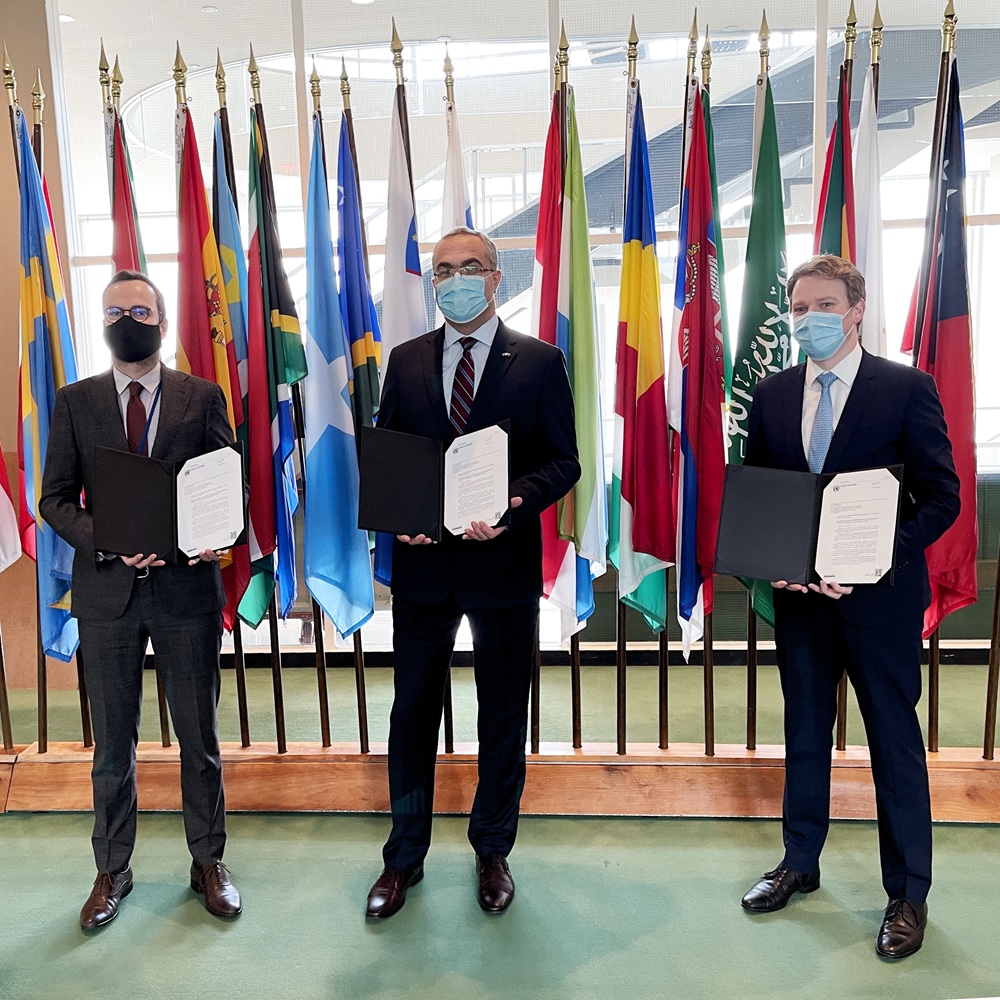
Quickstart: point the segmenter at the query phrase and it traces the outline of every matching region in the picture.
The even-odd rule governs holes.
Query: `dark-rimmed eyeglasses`
[[[144,323],[154,314],[154,309],[143,305],[136,305],[126,309],[116,306],[111,306],[105,307],[104,312],[105,320],[109,323],[117,322],[123,315],[128,314],[138,322]]]
[[[496,268],[485,268],[477,264],[466,264],[456,268],[446,265],[442,265],[434,271],[434,278],[439,281],[448,279],[452,277],[456,274],[467,276],[476,276],[483,275],[495,272]]]

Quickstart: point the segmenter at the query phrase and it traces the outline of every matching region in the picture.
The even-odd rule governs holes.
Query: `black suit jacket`
[[[823,470],[829,473],[902,464],[904,472],[894,578],[884,577],[878,584],[859,586],[835,603],[845,618],[856,624],[877,624],[880,620],[927,607],[930,597],[924,550],[954,522],[960,509],[959,487],[943,412],[932,376],[913,368],[865,353],[831,442]],[[749,419],[745,464],[808,472],[808,461],[803,447],[801,427],[806,364],[767,377],[757,385]],[[794,607],[797,595],[775,590],[775,612]]]
[[[112,370],[66,386],[57,393],[50,430],[39,509],[46,522],[75,548],[72,581],[72,614],[84,620],[111,620],[120,616],[126,608],[137,573],[118,559],[98,561],[93,540],[93,510],[95,450],[97,446],[129,450]],[[215,383],[162,366],[158,424],[151,457],[167,461],[181,462],[233,443],[223,392]],[[192,568],[186,565],[154,567],[156,596],[172,614],[187,615],[220,612],[226,600],[217,563],[200,563]]]
[[[500,321],[475,397],[466,430],[471,432],[508,419],[510,423],[511,495],[523,498],[523,505],[512,511],[509,529],[488,542],[466,541],[449,534],[437,545],[409,546],[396,541],[393,548],[392,593],[413,601],[438,602],[452,596],[465,609],[518,606],[536,602],[542,593],[540,512],[565,495],[579,478],[573,402],[562,351],[531,337],[513,332]],[[444,395],[442,371],[444,327],[395,347],[388,361],[377,425],[449,442],[456,437]]]

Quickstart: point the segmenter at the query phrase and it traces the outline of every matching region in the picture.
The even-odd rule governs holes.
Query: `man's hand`
[[[813,583],[809,584],[809,589],[814,592],[818,593],[836,600],[845,595],[850,594],[853,590],[853,586],[839,584],[834,581],[829,581],[821,580],[819,586]]]
[[[141,570],[146,569],[151,566],[156,567],[165,565],[165,561],[157,558],[156,553],[146,556],[139,554],[127,557],[121,556],[122,560],[125,565]]]
[[[423,534],[419,534],[415,536],[401,535],[396,536],[397,540],[405,544],[414,546],[419,545],[436,544],[435,540],[432,539]]]
[[[188,560],[188,566],[194,566],[201,562],[219,562],[221,558],[222,553],[209,549],[197,553],[197,557]]]
[[[791,583],[782,580],[780,581],[771,581],[771,586],[776,589],[786,589],[798,592],[807,592],[808,589],[806,585]]]
[[[506,530],[506,526],[494,527],[490,526],[487,522],[480,521],[472,522],[471,526],[466,529],[461,540],[468,540],[487,541],[497,537]],[[519,497],[512,497],[510,501],[510,507],[513,509],[519,507],[523,502],[523,498]]]

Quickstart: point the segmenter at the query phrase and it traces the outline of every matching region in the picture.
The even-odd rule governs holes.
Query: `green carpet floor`
[[[926,944],[918,954],[897,964],[878,959],[872,946],[884,902],[879,884],[875,827],[869,823],[834,823],[823,859],[823,888],[775,914],[751,917],[737,903],[743,890],[778,858],[779,823],[771,821],[524,819],[511,862],[518,892],[510,911],[496,918],[482,914],[475,902],[473,864],[462,818],[438,818],[424,881],[412,889],[404,910],[384,924],[370,925],[362,916],[366,891],[379,869],[379,848],[389,826],[385,817],[317,815],[232,815],[227,860],[244,895],[245,912],[228,924],[210,916],[186,886],[186,854],[179,815],[141,814],[133,890],[115,923],[85,937],[76,919],[93,877],[89,852],[90,817],[79,814],[0,815],[0,892],[5,914],[0,932],[0,999],[7,1000],[286,998],[297,1000],[442,1000],[730,998],[893,998],[916,1000],[1000,995],[1000,952],[996,934],[997,891],[1000,886],[1000,827],[937,826],[935,879]]]

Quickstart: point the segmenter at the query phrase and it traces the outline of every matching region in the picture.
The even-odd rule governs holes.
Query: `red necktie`
[[[128,386],[130,397],[127,404],[126,413],[126,427],[129,450],[133,453],[140,453],[139,449],[145,429],[147,418],[146,408],[140,397],[143,387],[138,381],[132,381]],[[144,446],[141,454],[148,454],[148,447]]]
[[[476,337],[464,337],[458,340],[464,351],[457,367],[453,384],[450,411],[450,420],[460,434],[464,433],[471,410],[475,388],[475,367],[472,349],[476,342]]]

